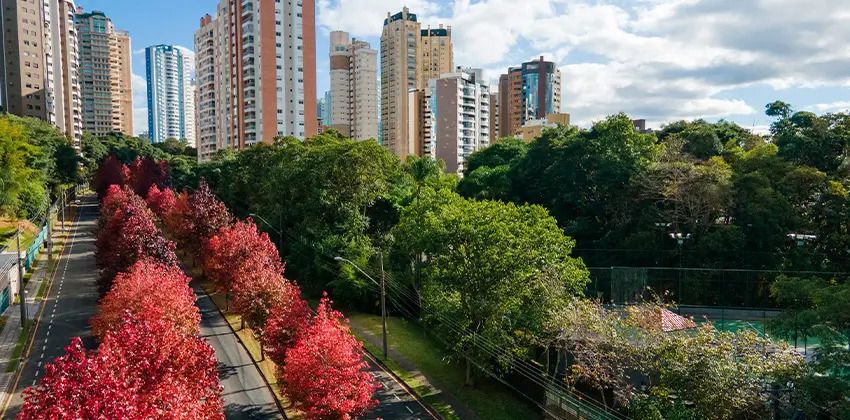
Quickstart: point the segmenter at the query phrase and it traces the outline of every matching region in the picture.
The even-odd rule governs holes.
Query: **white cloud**
[[[135,135],[148,131],[147,86],[146,77],[133,73],[132,78],[133,114],[133,122]]]
[[[816,104],[806,107],[806,109],[814,111],[817,113],[842,112],[850,112],[850,101],[836,101],[834,102],[824,103],[820,103]]]
[[[507,68],[542,54],[559,63],[563,74],[564,110],[573,114],[573,121],[583,125],[620,111],[661,124],[676,119],[736,117],[750,119],[763,104],[750,102],[742,89],[757,86],[779,89],[850,86],[850,24],[850,9],[837,7],[834,0],[525,0],[520,4],[513,0],[318,0],[319,22],[327,29],[344,29],[356,36],[379,37],[386,11],[398,12],[405,2],[424,24],[452,24],[456,65],[482,67],[492,82]],[[847,103],[814,104],[810,108],[822,112],[848,108]]]

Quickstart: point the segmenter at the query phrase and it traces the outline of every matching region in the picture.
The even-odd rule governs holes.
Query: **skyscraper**
[[[214,111],[215,118],[199,118],[199,132],[208,134],[201,136],[199,159],[207,159],[216,150],[227,147],[242,148],[262,141],[271,142],[275,137],[289,135],[301,138],[313,135],[318,131],[315,56],[315,0],[221,0],[215,18],[205,16],[195,35],[196,45],[203,45],[211,50],[206,51],[204,57],[212,57],[212,65],[201,65],[199,57],[197,78],[201,81],[198,96],[206,100],[205,105]],[[215,81],[211,87],[205,82],[211,79]],[[209,127],[215,121],[214,130]]]
[[[220,136],[221,122],[224,115],[218,114],[225,111],[224,106],[217,108],[216,91],[225,87],[217,86],[223,79],[216,71],[216,60],[218,59],[219,39],[218,25],[214,24],[211,16],[207,14],[200,20],[200,27],[195,34],[196,89],[195,94],[195,115],[197,130],[196,144],[200,161],[208,161],[215,152],[223,147],[222,140]]]
[[[377,51],[371,48],[367,42],[356,40],[350,41],[347,32],[333,31],[330,35],[330,73],[331,91],[330,112],[331,126],[345,135],[357,140],[373,139],[377,137],[378,124],[377,101]]]
[[[382,145],[403,160],[408,156],[420,154],[413,141],[409,125],[410,113],[409,115],[408,92],[412,89],[416,89],[421,81],[420,77],[421,69],[419,64],[420,50],[419,40],[421,28],[416,16],[405,7],[402,12],[392,15],[388,14],[385,20],[381,40],[381,103]]]
[[[74,146],[78,149],[82,131],[77,54],[77,33],[73,25],[73,14],[76,8],[72,0],[37,0],[27,1],[1,0],[0,5],[0,66],[0,96],[3,108],[9,113],[42,119],[55,125],[74,142]]]
[[[462,174],[466,167],[466,162],[471,154],[490,145],[490,84],[484,80],[481,69],[470,69],[458,68],[454,73],[447,73],[436,79],[430,79],[428,87],[411,93],[411,107],[419,112],[418,120],[423,151],[423,155],[430,156],[445,162],[447,172]]]
[[[418,88],[422,88],[427,87],[430,80],[440,78],[443,74],[450,73],[454,70],[453,63],[453,47],[451,33],[451,27],[444,27],[440,24],[438,28],[432,28],[430,27],[420,30],[420,50],[419,63],[421,70]]]
[[[118,132],[133,135],[132,81],[131,76],[131,46],[129,34],[116,29],[111,21],[103,12],[93,11],[89,13],[76,14],[75,20],[79,41],[79,57],[83,123],[84,130],[97,136]]]
[[[548,114],[559,113],[561,106],[561,74],[555,63],[546,61],[541,55],[540,59],[524,63],[519,67],[508,68],[508,73],[501,76],[499,83],[499,137],[505,137],[513,136],[527,121],[545,118]]]
[[[190,145],[194,145],[195,139],[194,114],[194,92],[191,85],[191,63],[186,52],[171,45],[161,45],[146,47],[146,61],[148,116],[148,131],[151,141],[155,143],[171,138],[178,139],[185,139]]]

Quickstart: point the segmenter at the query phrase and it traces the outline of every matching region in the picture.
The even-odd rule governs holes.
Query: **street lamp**
[[[682,282],[683,260],[683,248],[685,241],[691,239],[692,235],[688,233],[673,232],[668,235],[673,239],[676,240],[678,245],[679,251],[679,264],[678,293],[679,304],[682,304],[683,296]]]
[[[380,287],[381,295],[381,307],[382,329],[382,340],[384,361],[388,359],[387,330],[386,294],[385,289],[385,279],[383,273],[383,260],[382,262],[382,273],[380,284],[353,262],[337,255],[333,260],[340,262],[346,262],[352,266],[375,284]]]
[[[278,249],[279,253],[282,249],[283,243],[283,235],[281,231],[276,228],[270,223],[265,219],[259,215],[254,213],[250,213],[249,216],[257,218],[263,222],[271,229],[278,234],[279,238],[278,245]]]

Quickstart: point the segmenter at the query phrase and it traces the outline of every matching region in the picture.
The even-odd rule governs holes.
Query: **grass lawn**
[[[10,360],[7,366],[6,371],[7,373],[15,371],[20,361],[22,351],[26,341],[28,334],[29,327],[28,326],[20,331],[19,337],[15,346]]]
[[[17,242],[15,239],[15,221],[10,219],[0,219],[0,249],[8,246],[7,252],[17,252]],[[23,253],[34,242],[36,234],[38,233],[38,228],[29,221],[24,220],[21,236],[21,248]]]
[[[402,318],[390,317],[388,321],[388,342],[389,346],[415,365],[433,384],[462,402],[482,419],[521,419],[528,420],[542,418],[540,412],[520,397],[515,395],[498,383],[488,378],[477,378],[475,387],[465,387],[465,368],[459,364],[447,362],[449,354],[443,350],[441,345],[427,335],[421,327],[412,322]],[[381,336],[381,316],[349,312],[348,317],[371,333]],[[447,419],[457,418],[451,407],[434,404],[437,399],[436,395],[419,394]],[[402,369],[394,363],[389,363],[390,368],[406,381],[411,376],[408,372],[401,373]],[[421,384],[407,383],[419,392],[425,389]],[[380,350],[368,344],[366,346],[375,354],[380,354]]]

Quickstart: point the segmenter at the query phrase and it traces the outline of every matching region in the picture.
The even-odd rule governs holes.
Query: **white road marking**
[[[413,410],[408,406],[406,404],[405,407],[409,412],[409,413],[413,414]]]

